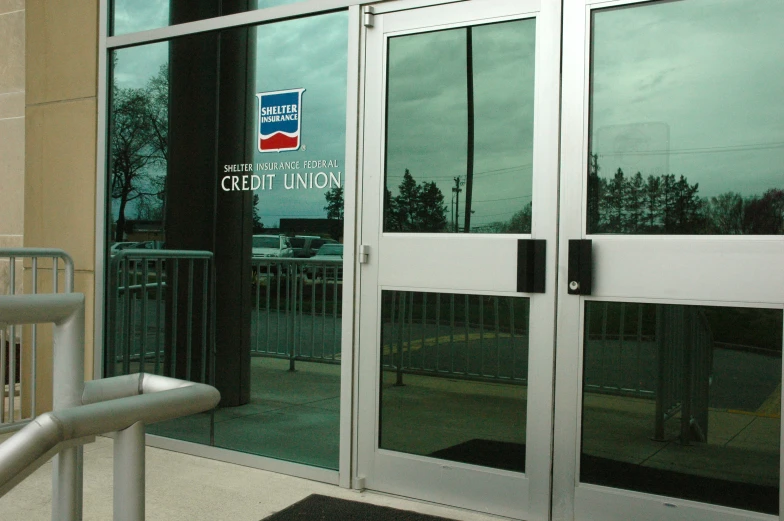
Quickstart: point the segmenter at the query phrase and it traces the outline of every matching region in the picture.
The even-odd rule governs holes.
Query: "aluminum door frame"
[[[550,323],[541,338],[530,338],[529,365],[528,417],[542,420],[527,422],[526,446],[526,472],[521,478],[529,485],[519,494],[525,494],[526,511],[506,513],[512,517],[541,521],[549,519],[552,440],[555,295],[557,246],[558,156],[560,79],[559,75],[561,34],[560,2],[532,0],[473,0],[413,10],[401,13],[415,28],[406,32],[417,33],[451,26],[458,27],[494,20],[537,17],[535,70],[534,165],[533,194],[536,201],[552,201],[533,205],[533,235],[505,236],[506,239],[529,237],[547,239],[547,260],[546,293],[535,297],[540,303],[532,300],[530,322]],[[377,450],[378,384],[377,364],[378,314],[381,293],[378,268],[373,256],[378,254],[382,208],[380,194],[375,194],[375,203],[370,205],[360,192],[362,244],[370,246],[369,262],[360,268],[360,299],[376,301],[371,307],[357,305],[359,348],[357,422],[355,486],[373,488],[374,454]],[[373,180],[382,171],[379,162],[383,158],[384,108],[386,77],[385,62],[387,38],[384,34],[384,15],[375,14],[373,28],[364,27],[363,35],[364,45],[361,112],[362,141],[359,165],[363,193],[370,186],[382,186],[383,180]],[[458,236],[455,241],[480,241],[488,237]],[[371,61],[384,57],[382,66],[375,73]],[[500,7],[499,13],[516,12],[511,16],[493,13]],[[500,475],[506,472],[483,468]],[[455,505],[471,508],[470,504],[458,503]],[[466,12],[470,12],[470,21],[466,23]],[[361,396],[373,396],[363,401]],[[378,121],[374,128],[373,117]]]
[[[587,205],[583,185],[588,166],[588,146],[590,59],[590,14],[593,9],[645,3],[649,0],[563,0],[563,43],[561,135],[561,176],[558,273],[560,281],[567,281],[568,239],[592,238],[594,248],[594,297],[569,296],[567,284],[561,283],[558,288],[557,353],[555,386],[552,520],[578,521],[600,517],[609,521],[632,519],[643,521],[679,520],[710,521],[775,521],[780,517],[688,500],[668,498],[647,493],[579,483],[582,400],[584,304],[586,300],[603,300],[690,305],[706,304],[751,307],[784,308],[780,288],[784,287],[784,270],[770,270],[776,259],[784,259],[784,237],[760,236],[679,236],[587,235],[585,219]],[[692,264],[678,279],[661,269],[667,262],[714,254],[710,266]],[[731,288],[711,286],[709,281],[718,281],[734,271],[743,276],[740,284]],[[632,256],[637,269],[632,273],[604,260],[623,256]],[[780,442],[780,472],[784,465],[784,435]],[[696,277],[704,281],[698,285],[683,283]],[[784,512],[784,495],[780,494],[780,512]],[[736,249],[743,242],[745,251]],[[745,267],[744,272],[738,272],[739,265]]]

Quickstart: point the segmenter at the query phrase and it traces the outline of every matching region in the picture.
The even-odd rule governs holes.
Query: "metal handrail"
[[[52,517],[60,521],[78,521],[82,519],[82,468],[81,445],[93,441],[96,434],[118,431],[115,443],[114,521],[142,521],[144,517],[144,423],[164,420],[213,409],[221,399],[218,391],[211,386],[148,374],[128,375],[84,383],[84,350],[85,300],[83,293],[46,295],[21,295],[0,297],[0,323],[54,323],[53,371],[54,411],[38,417],[0,446],[0,497],[54,455]]]
[[[148,424],[206,411],[215,407],[221,398],[219,392],[212,386],[156,375],[142,373],[133,375],[124,375],[85,383],[83,405],[42,414],[6,441],[0,445],[0,498],[33,472],[62,450],[70,447],[92,441],[96,435],[129,429],[139,422]],[[136,479],[133,469],[123,468],[114,474],[116,491],[122,491],[124,487],[116,481],[125,481]],[[131,445],[127,448],[131,452],[144,452],[144,439],[142,430],[141,447]],[[136,502],[138,498],[123,496],[123,502]]]

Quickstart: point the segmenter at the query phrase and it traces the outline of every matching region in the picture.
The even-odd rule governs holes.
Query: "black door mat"
[[[648,467],[582,454],[581,459],[580,481],[587,483],[691,500],[775,515],[779,514],[779,494],[778,487],[759,485],[708,477],[696,476],[679,472]]]
[[[481,439],[474,439],[430,453],[430,457],[506,470],[521,472],[525,472],[525,444]]]
[[[580,482],[690,500],[775,515],[779,515],[779,487],[759,485],[708,477],[702,477],[669,470],[658,469],[584,454],[581,458]],[[525,471],[525,444],[479,439],[473,439],[462,443],[433,452],[428,456],[447,460],[521,472]]]
[[[451,521],[446,518],[423,514],[360,502],[341,499],[314,494],[266,518],[261,521]]]

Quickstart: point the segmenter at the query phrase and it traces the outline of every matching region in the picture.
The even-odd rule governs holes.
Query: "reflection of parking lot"
[[[772,398],[780,401],[781,369],[781,357],[770,356],[745,350],[737,350],[722,348],[715,348],[713,354],[713,376],[710,392],[710,406],[719,409],[750,411],[756,411]]]
[[[781,358],[741,349],[732,349],[728,347],[713,347],[710,371],[711,379],[709,390],[709,407],[717,409],[755,411],[776,392],[781,380]],[[657,387],[658,367],[656,342],[635,342],[626,340],[622,343],[611,340],[600,341],[588,340],[585,351],[585,384],[588,391],[595,391],[601,386],[605,392],[617,391],[621,394],[631,394],[654,397]]]
[[[501,331],[490,331],[471,326],[460,325],[453,327],[428,324],[399,329],[385,322],[382,326],[382,363],[388,368],[402,367],[403,371],[435,373],[447,375],[475,377],[525,382],[527,378],[528,358],[528,336],[523,334],[512,334]]]

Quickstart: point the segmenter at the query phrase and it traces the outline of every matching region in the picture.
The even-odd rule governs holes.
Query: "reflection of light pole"
[[[461,187],[464,183],[461,182],[460,176],[456,176],[458,177],[453,178],[455,182],[455,187],[452,187],[452,191],[454,195],[455,201],[454,208],[455,212],[454,221],[454,232],[457,234],[459,226],[459,193],[463,191]]]
[[[451,220],[452,226],[451,224],[451,229],[454,229],[455,221],[454,211],[455,203],[455,195],[453,190],[453,194],[451,198]]]
[[[474,99],[473,76],[472,27],[468,26],[466,36],[466,60],[467,82],[467,149],[466,196],[466,205],[464,233],[470,233],[472,209],[472,199],[474,160]]]

